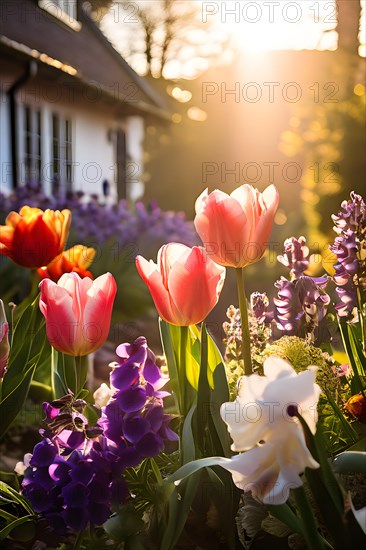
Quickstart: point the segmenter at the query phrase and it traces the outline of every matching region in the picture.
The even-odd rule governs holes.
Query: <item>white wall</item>
[[[143,168],[144,119],[136,116],[126,118],[116,117],[111,109],[98,102],[78,101],[73,96],[71,101],[48,101],[53,95],[31,82],[18,93],[18,142],[19,155],[22,159],[23,146],[22,127],[22,104],[26,103],[36,109],[41,109],[42,143],[42,187],[47,194],[51,194],[52,172],[51,160],[52,156],[52,114],[57,113],[61,119],[68,118],[72,120],[73,162],[73,190],[82,191],[87,194],[96,194],[102,197],[102,182],[106,179],[110,182],[111,200],[116,201],[116,147],[112,131],[121,128],[126,132],[126,143],[129,160],[127,166],[127,176],[130,181],[128,198],[135,200],[142,196],[144,188],[142,180]],[[1,169],[0,190],[11,189],[11,178],[10,169],[11,165],[10,148],[9,113],[8,101],[4,93],[0,98],[0,155]],[[20,168],[20,174],[25,172]],[[2,88],[0,80],[0,94]]]
[[[9,111],[9,105],[4,86],[3,86],[0,79],[0,192],[6,192],[10,191],[12,183],[11,166],[11,157],[10,134]]]

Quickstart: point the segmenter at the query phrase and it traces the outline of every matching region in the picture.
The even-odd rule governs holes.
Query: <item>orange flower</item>
[[[17,264],[27,268],[38,268],[47,265],[58,255],[62,252],[67,238],[71,221],[71,213],[69,210],[57,211],[49,210],[43,211],[40,209],[27,206],[23,206],[19,212],[10,212],[6,220],[6,225],[0,227],[0,253],[6,255]]]
[[[366,423],[366,397],[361,393],[354,395],[346,402],[345,406],[346,410],[359,420],[361,422]]]
[[[64,273],[77,272],[81,278],[88,277],[93,279],[91,272],[87,270],[95,257],[96,251],[92,248],[79,244],[66,251],[62,252],[60,255],[53,259],[49,265],[37,269],[38,273],[42,279],[48,278],[56,282],[57,282]]]

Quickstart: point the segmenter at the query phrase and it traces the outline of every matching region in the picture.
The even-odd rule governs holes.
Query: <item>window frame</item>
[[[51,112],[51,136],[52,140],[51,155],[52,178],[51,179],[51,190],[53,194],[64,193],[72,190],[73,186],[74,166],[73,160],[74,152],[74,147],[73,122],[71,117],[62,115],[57,112]],[[55,131],[56,125],[57,121],[57,131]]]
[[[43,186],[43,167],[42,163],[44,155],[42,144],[42,132],[43,128],[42,111],[40,108],[36,108],[29,104],[23,104],[22,129],[21,137],[22,141],[22,146],[21,150],[22,156],[23,172],[20,178],[26,183],[35,183],[41,187]]]
[[[77,0],[38,0],[38,6],[43,10],[54,17],[59,21],[72,29],[77,32],[81,30],[82,24],[77,20],[78,14],[78,4]],[[67,5],[72,6],[73,10],[67,10]]]

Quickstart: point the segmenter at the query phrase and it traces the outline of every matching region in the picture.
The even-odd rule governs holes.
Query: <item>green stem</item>
[[[188,333],[189,327],[183,325],[180,329],[180,347],[179,370],[179,392],[181,395],[181,413],[184,418],[188,411],[186,400],[186,386],[187,382],[186,371],[186,350],[188,337]]]
[[[365,319],[363,313],[363,303],[359,285],[358,287],[357,285],[357,295],[358,307],[360,323],[362,336],[362,346],[363,352],[366,356],[366,326]]]
[[[304,524],[304,529],[303,534],[307,544],[308,550],[324,550],[324,544],[320,535],[318,531],[312,508],[310,506],[303,486],[292,490],[295,499],[296,505],[298,509],[300,516]]]
[[[79,392],[82,388],[79,387],[80,383],[81,373],[80,371],[81,367],[81,359],[82,359],[79,355],[78,357],[74,357],[73,368],[74,368],[75,388],[75,397]]]
[[[82,531],[78,533],[73,547],[73,550],[80,550],[82,546],[83,538],[84,540],[84,534],[86,534]]]
[[[245,294],[244,277],[244,273],[243,268],[236,268],[237,290],[238,288],[239,305],[241,318],[242,334],[242,354],[244,365],[244,371],[245,375],[249,375],[253,373],[251,357],[250,337],[247,302]]]
[[[56,383],[57,370],[58,362],[58,353],[56,349],[51,346],[51,388],[52,400],[54,400],[57,398]]]

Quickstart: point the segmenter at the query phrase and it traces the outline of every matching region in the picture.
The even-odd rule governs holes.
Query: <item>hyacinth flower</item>
[[[49,264],[52,260],[62,252],[68,235],[71,221],[71,212],[67,209],[62,210],[62,212],[48,209],[44,211],[38,208],[34,208],[27,206],[23,206],[18,213],[13,211],[6,217],[6,225],[0,227],[0,254],[4,254],[17,264],[24,267],[36,269]]]
[[[295,335],[300,331],[302,321],[304,322],[305,334],[311,334],[325,316],[327,312],[327,307],[330,302],[330,297],[325,291],[329,281],[329,277],[310,278],[306,276],[302,276],[294,281],[289,281],[283,277],[274,284],[278,290],[278,297],[274,299],[276,310],[275,319],[279,329],[288,335]]]
[[[309,251],[304,236],[298,239],[291,237],[284,242],[284,255],[278,256],[278,261],[290,269],[291,280],[281,277],[275,284],[279,294],[274,299],[275,309],[274,316],[278,329],[287,335],[304,334],[314,340],[314,331],[325,316],[331,299],[325,291],[329,281],[329,276],[315,278],[304,275],[309,263]]]
[[[164,413],[163,398],[169,394],[161,389],[168,381],[167,377],[162,375],[153,355],[147,346],[146,339],[141,337],[131,344],[123,344],[116,349],[120,360],[112,364],[110,400],[102,410],[101,418],[95,425],[89,426],[83,411],[86,404],[82,399],[76,399],[71,392],[62,398],[43,405],[46,428],[40,431],[43,438],[35,447],[32,454],[26,454],[23,466],[17,465],[17,471],[24,474],[22,485],[23,493],[30,501],[35,511],[43,516],[55,531],[62,534],[72,531],[82,531],[89,525],[102,525],[111,514],[112,508],[124,502],[129,497],[128,486],[122,474],[126,468],[136,466],[144,459],[159,454],[164,448],[165,440],[175,441],[178,436],[169,428],[170,416]]]
[[[334,230],[338,235],[330,249],[336,256],[337,260],[335,266],[334,280],[337,286],[336,291],[340,300],[336,305],[337,312],[340,318],[349,321],[356,321],[358,316],[356,306],[361,312],[365,301],[366,275],[366,206],[362,197],[352,191],[350,200],[342,202],[341,206],[343,210],[332,216],[334,224]],[[361,314],[360,319],[365,334],[364,322]]]
[[[292,280],[296,279],[303,275],[309,264],[309,249],[306,245],[306,238],[302,236],[297,239],[295,237],[291,237],[285,240],[284,245],[284,251],[283,255],[278,255],[277,260],[282,264],[290,269],[290,276]]]
[[[157,454],[163,450],[165,439],[176,441],[177,435],[168,427],[171,417],[164,413],[163,399],[170,394],[162,389],[168,381],[167,376],[163,376],[156,362],[155,356],[148,347],[145,337],[140,337],[131,344],[123,344],[118,347],[116,352],[120,359],[116,362],[111,364],[112,370],[110,377],[111,385],[115,390],[106,406],[102,408],[102,414],[99,424],[103,429],[112,453],[119,457],[124,466],[133,466],[139,463],[143,458]]]

